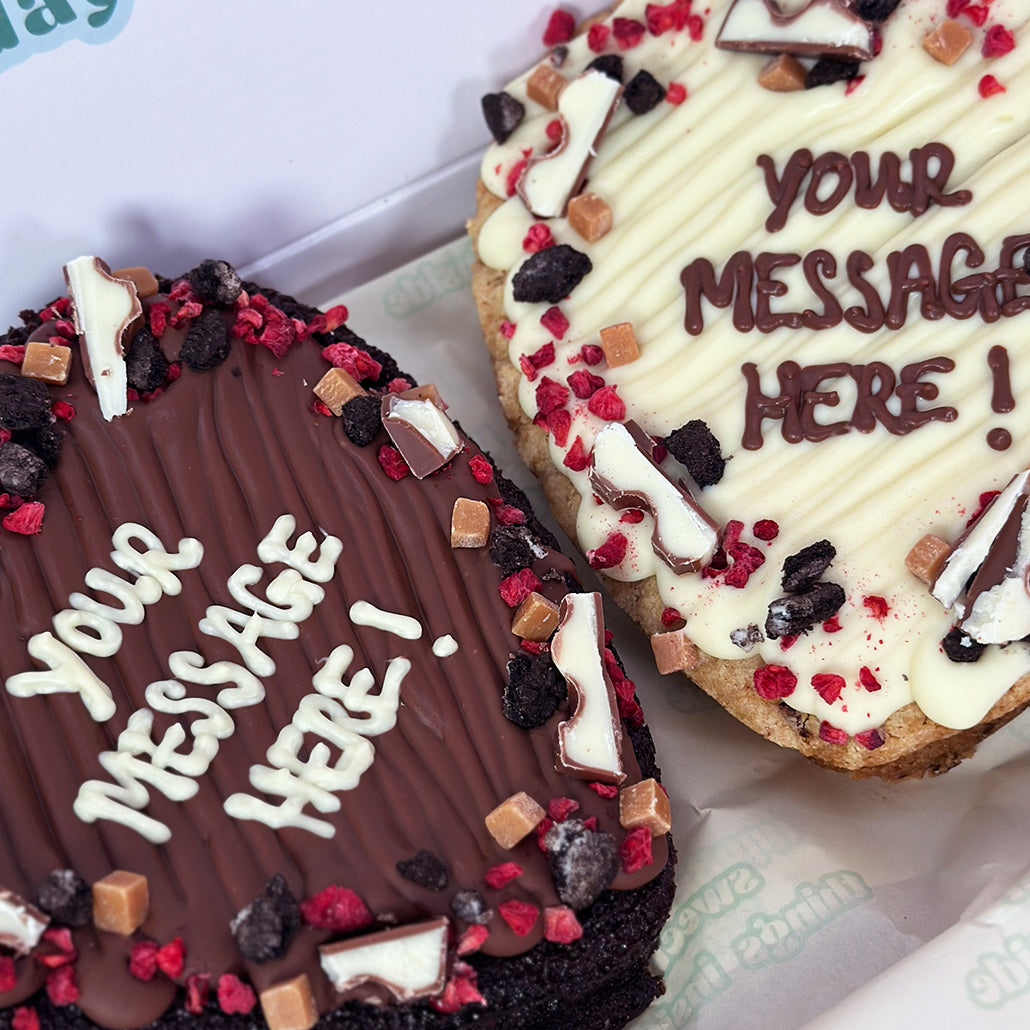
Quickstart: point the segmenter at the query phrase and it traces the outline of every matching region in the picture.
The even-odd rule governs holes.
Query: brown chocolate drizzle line
[[[1012,411],[1015,406],[1015,400],[1012,393],[1009,372],[1009,361],[1007,349],[999,344],[991,347],[988,353],[988,365],[991,370],[993,383],[991,406],[993,411],[997,413],[1006,413]]]

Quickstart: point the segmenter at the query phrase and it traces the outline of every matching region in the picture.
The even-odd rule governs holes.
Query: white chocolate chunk
[[[590,70],[569,83],[562,91],[558,104],[558,113],[564,121],[564,131],[561,144],[551,153],[530,161],[520,187],[520,193],[527,207],[538,217],[557,217],[563,214],[569,199],[584,177],[586,168],[594,153],[621,92],[621,84],[601,72]]]
[[[603,615],[600,595],[596,593],[569,593],[561,601],[559,626],[551,641],[551,654],[555,665],[567,680],[573,703],[573,716],[558,726],[558,760],[561,767],[578,776],[610,783],[620,783],[625,777],[621,756],[622,731],[614,688],[605,670],[603,651]]]
[[[342,993],[364,983],[372,982],[382,985],[401,1003],[436,994],[443,989],[446,973],[448,922],[446,916],[433,920],[322,946],[319,950],[322,969],[337,991]]]
[[[9,948],[22,955],[27,955],[38,943],[49,922],[48,917],[14,892],[0,888],[0,945]]]
[[[134,282],[112,277],[104,264],[95,256],[80,256],[64,266],[65,277],[74,306],[76,330],[84,341],[94,384],[104,419],[108,421],[127,412],[127,376],[122,338],[131,323],[143,314]]]
[[[873,33],[869,24],[850,11],[838,0],[813,0],[791,14],[782,13],[776,0],[736,0],[723,23],[717,41],[719,47],[771,53],[778,52],[809,54],[820,52],[868,59],[873,56]]]

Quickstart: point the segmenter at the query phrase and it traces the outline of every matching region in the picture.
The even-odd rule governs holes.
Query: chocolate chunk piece
[[[806,632],[814,626],[832,617],[844,603],[846,595],[842,587],[834,583],[819,582],[811,585],[806,592],[786,596],[773,601],[769,606],[765,626],[766,637],[773,640],[786,636],[793,636]]]
[[[805,88],[809,89],[838,82],[853,79],[859,72],[860,61],[850,59],[842,59],[827,57],[822,57],[807,72],[805,78]]]
[[[207,309],[191,322],[180,352],[180,359],[194,372],[204,372],[212,370],[226,360],[230,351],[231,342],[228,325],[217,310]]]
[[[973,639],[957,626],[951,629],[941,642],[944,653],[951,661],[959,663],[969,663],[978,661],[987,646]]]
[[[379,398],[369,395],[355,396],[344,404],[341,411],[342,422],[345,433],[352,442],[358,446],[366,446],[374,440],[382,428],[381,409],[381,402]]]
[[[299,906],[283,876],[277,872],[269,881],[261,893],[247,906],[236,915],[230,924],[230,928],[244,957],[255,962],[262,962],[281,957],[286,951],[301,925],[301,915]]]
[[[242,289],[240,277],[229,263],[223,260],[206,259],[186,276],[197,299],[203,303],[216,305],[222,307],[231,307],[238,297]]]
[[[448,886],[449,878],[447,869],[443,862],[433,853],[423,849],[410,859],[398,861],[395,866],[400,875],[412,882],[431,890],[438,891],[444,890]]]
[[[685,466],[697,485],[702,488],[718,484],[724,473],[726,461],[721,454],[721,444],[703,420],[691,420],[675,431],[664,442],[669,451],[679,462]]]
[[[786,559],[783,564],[782,589],[790,593],[799,593],[805,591],[823,575],[836,555],[836,549],[825,539],[809,545]]]
[[[623,78],[623,60],[621,56],[616,54],[604,54],[595,58],[586,66],[586,70],[595,69],[618,82],[621,83]]]
[[[557,304],[570,294],[581,281],[592,269],[592,263],[586,255],[565,243],[536,252],[527,259],[513,278],[513,296],[516,301],[531,303],[546,302],[550,304]]]
[[[624,102],[635,115],[642,115],[650,111],[658,105],[665,97],[665,89],[647,70],[641,69],[626,85],[623,95]]]
[[[36,905],[56,922],[75,927],[83,926],[90,922],[93,910],[92,893],[88,884],[71,869],[59,869],[52,872],[37,890]]]
[[[471,889],[457,891],[451,899],[451,910],[457,918],[466,922],[476,924],[485,924],[492,918],[493,912],[487,908],[485,900],[478,891]]]
[[[608,833],[587,829],[581,820],[570,819],[556,824],[545,833],[544,841],[556,890],[561,901],[575,909],[581,909],[590,905],[607,889],[618,870],[618,851],[615,838]]]
[[[59,424],[55,423],[32,431],[16,433],[12,434],[12,442],[19,444],[31,451],[43,461],[50,470],[55,468],[64,444],[65,431]]]
[[[883,22],[891,15],[899,4],[900,0],[855,0],[853,10],[859,17],[872,22]]]
[[[46,463],[39,457],[27,448],[10,441],[0,447],[0,491],[15,494],[21,497],[36,497],[45,480],[48,472]]]
[[[169,363],[162,352],[156,338],[148,326],[143,326],[137,333],[133,340],[130,351],[126,357],[127,384],[141,394],[148,394],[165,384],[169,368]]]
[[[521,728],[529,729],[543,725],[567,697],[568,689],[564,678],[554,664],[548,653],[538,655],[518,654],[510,659],[507,666],[509,680],[502,693],[502,712],[505,717]]]
[[[503,144],[523,120],[525,111],[524,105],[510,94],[503,92],[487,94],[482,97],[481,103],[484,116],[489,131],[498,144]]]
[[[49,390],[42,381],[8,373],[0,374],[0,427],[13,431],[36,429],[51,423],[51,402]]]
[[[498,526],[492,531],[489,542],[489,553],[492,561],[498,566],[505,577],[531,565],[534,558],[527,531],[522,526]]]

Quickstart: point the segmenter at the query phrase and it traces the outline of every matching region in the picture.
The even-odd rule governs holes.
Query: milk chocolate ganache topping
[[[343,1002],[319,961],[319,947],[352,937],[312,913],[327,906],[327,887],[364,915],[350,929],[369,933],[446,917],[454,940],[475,924],[475,941],[488,956],[521,954],[544,938],[544,919],[515,927],[503,918],[505,900],[524,902],[538,912],[560,904],[547,858],[534,833],[508,853],[491,837],[483,817],[520,790],[546,807],[556,797],[621,842],[618,801],[555,769],[556,725],[570,714],[568,699],[537,729],[516,728],[501,712],[512,656],[522,653],[504,577],[487,546],[451,548],[451,513],[459,496],[486,503],[494,524],[528,542],[518,575],[555,604],[568,592],[573,570],[467,437],[443,469],[416,480],[378,422],[379,394],[412,386],[393,363],[334,319],[246,283],[222,296],[192,277],[143,300],[143,322],[129,351],[129,413],[107,420],[84,374],[66,304],[54,306],[2,340],[0,369],[13,380],[24,339],[62,336],[76,353],[68,386],[50,389],[49,413],[66,431],[51,471],[29,500],[2,494],[5,532],[0,533],[0,880],[8,915],[32,914],[48,877],[77,897],[103,880],[111,929],[98,928],[98,890],[75,919],[48,901],[47,930],[24,921],[0,943],[0,961],[14,972],[0,993],[0,1008],[31,1006],[34,991],[54,984],[34,945],[70,958],[51,1003],[76,1005],[101,1027],[141,1027],[209,989],[212,1004],[275,1004],[299,991],[321,1013]],[[337,419],[311,393],[330,360],[376,397],[355,396]],[[288,926],[269,959],[249,934],[255,908],[278,911]],[[616,890],[654,878],[666,863],[666,838],[658,836],[649,866],[614,877]],[[519,862],[521,874],[498,889],[483,874],[508,859]],[[425,866],[424,853],[447,872],[444,890],[409,871]],[[643,778],[627,736],[621,756],[628,786]],[[2,430],[3,449],[42,429]],[[146,953],[161,956],[151,980],[139,976]],[[6,378],[0,401],[19,392]]]

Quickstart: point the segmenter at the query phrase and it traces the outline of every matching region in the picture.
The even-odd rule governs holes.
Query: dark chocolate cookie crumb
[[[423,849],[410,859],[398,861],[395,866],[401,876],[418,885],[434,891],[440,891],[446,889],[449,881],[449,877],[447,869],[443,862],[433,853]]]
[[[523,120],[525,111],[524,105],[514,97],[504,91],[497,93],[487,94],[482,97],[481,104],[485,120],[490,133],[498,144],[503,144]]]
[[[509,680],[502,693],[502,714],[520,728],[529,729],[543,725],[567,696],[568,688],[564,678],[547,653],[536,655],[518,654],[509,659],[507,666]]]
[[[553,68],[559,68],[563,66],[568,56],[568,47],[560,44],[552,48],[549,55],[549,61]]]
[[[0,492],[12,493],[24,498],[31,498],[37,495],[47,476],[48,470],[46,463],[39,457],[27,448],[10,441],[0,446]]]
[[[643,115],[655,108],[665,97],[665,88],[648,71],[641,69],[627,84],[624,90],[623,98],[628,108],[636,115]]]
[[[65,432],[58,422],[35,430],[12,434],[12,442],[22,445],[42,459],[49,469],[53,470],[58,462],[65,438]]]
[[[511,480],[496,469],[496,465],[488,453],[484,452],[485,456],[495,465],[495,483],[504,503],[518,509],[527,515],[526,527],[530,532],[535,541],[552,550],[561,550],[556,538],[537,518],[525,493]],[[577,583],[575,590],[581,589]]]
[[[985,645],[973,639],[959,627],[955,625],[941,641],[944,653],[951,661],[959,663],[969,663],[978,661],[985,649]]]
[[[220,313],[213,309],[207,309],[191,322],[179,354],[180,359],[194,372],[206,372],[215,368],[225,361],[230,352],[231,344],[229,329]]]
[[[874,22],[883,22],[891,15],[899,4],[900,0],[856,0],[854,11],[860,18]]]
[[[618,870],[618,851],[615,838],[608,833],[588,829],[581,820],[569,819],[551,827],[544,836],[544,845],[548,855],[555,887],[561,901],[574,909],[581,909],[590,905],[607,889]]]
[[[837,554],[835,548],[828,540],[822,539],[785,558],[781,583],[782,589],[790,593],[799,593],[805,591],[823,575]]]
[[[703,420],[691,420],[668,436],[664,442],[669,451],[679,462],[685,466],[697,485],[701,488],[717,484],[724,474],[726,461],[721,454],[721,444]]]
[[[805,89],[809,89],[851,79],[858,75],[860,62],[856,60],[821,57],[816,64],[806,72],[804,83]]]
[[[92,892],[88,884],[71,869],[59,869],[53,871],[39,887],[36,896],[36,904],[39,909],[47,914],[57,923],[75,927],[84,926],[92,920]]]
[[[281,957],[286,951],[301,926],[301,915],[299,906],[283,876],[276,872],[252,903],[240,911],[231,922],[230,928],[244,957],[255,962],[262,962]]]
[[[621,56],[616,54],[604,54],[595,58],[587,65],[585,70],[593,69],[601,72],[610,78],[621,83],[623,78],[623,60]]]
[[[223,260],[206,259],[186,276],[197,299],[203,303],[216,305],[222,307],[231,307],[238,297],[242,289],[240,277],[229,263]]]
[[[812,731],[809,725],[810,716],[795,709],[784,702],[780,702],[780,711],[791,724],[801,739],[809,739],[812,735]]]
[[[729,636],[732,643],[746,652],[750,652],[755,646],[763,641],[764,637],[759,627],[755,623],[750,625],[736,629],[730,632]]]
[[[531,565],[535,558],[526,528],[518,526],[496,526],[491,534],[489,541],[489,552],[491,560],[498,566],[504,576],[508,576]]]
[[[478,891],[471,889],[457,891],[453,896],[451,902],[451,910],[457,918],[466,922],[476,924],[485,924],[492,918],[493,912],[487,908],[485,900]]]
[[[537,251],[527,259],[512,280],[514,299],[519,302],[530,303],[546,302],[550,304],[557,304],[567,297],[592,269],[592,264],[588,256],[565,243]]]
[[[13,431],[38,429],[52,422],[50,394],[45,384],[39,380],[8,373],[0,374],[0,427]]]
[[[372,443],[382,427],[380,399],[371,395],[360,395],[352,398],[343,405],[341,415],[344,431],[350,440],[358,446],[366,446]]]
[[[136,335],[125,360],[128,385],[141,394],[147,394],[164,385],[168,375],[169,363],[162,352],[156,338],[148,326],[143,326]]]
[[[814,626],[834,616],[846,600],[844,589],[836,583],[819,582],[813,584],[803,593],[789,595],[773,601],[769,606],[765,626],[766,637],[773,640],[806,632]]]

